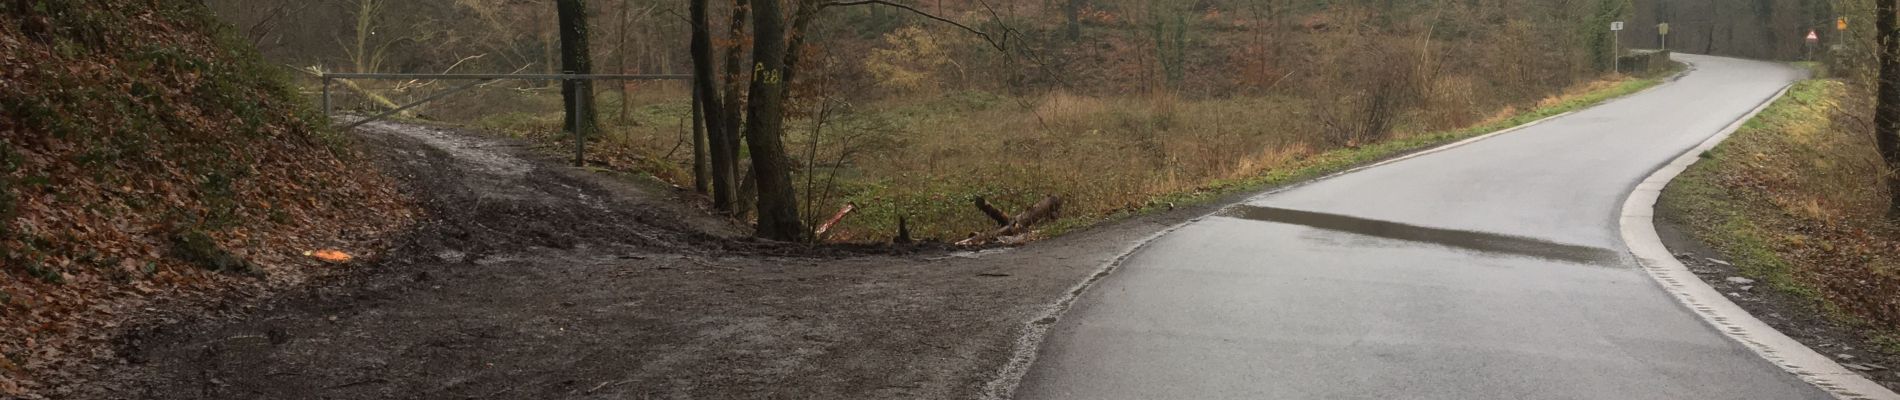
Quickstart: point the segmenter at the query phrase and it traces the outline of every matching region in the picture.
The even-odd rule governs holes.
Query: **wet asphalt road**
[[[1830,397],[1723,336],[1673,299],[1636,266],[1622,242],[1616,221],[1625,195],[1650,172],[1748,113],[1802,73],[1780,64],[1679,54],[1698,68],[1679,81],[1517,132],[1262,197],[1159,238],[1083,297],[1052,331],[1016,394],[1022,399],[1824,399]]]

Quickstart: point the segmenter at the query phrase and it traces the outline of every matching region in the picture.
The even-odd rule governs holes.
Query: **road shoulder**
[[[1704,280],[1704,276],[1721,276],[1722,272],[1708,267],[1727,262],[1711,258],[1698,262],[1696,254],[1710,254],[1708,247],[1682,235],[1679,227],[1666,224],[1658,227],[1657,202],[1671,182],[1749,121],[1783,97],[1786,88],[1756,110],[1698,146],[1665,165],[1637,186],[1626,201],[1621,218],[1624,239],[1646,272],[1671,295],[1719,331],[1771,362],[1840,399],[1899,399],[1890,389],[1838,363],[1779,329],[1784,327],[1793,328],[1793,318],[1781,318],[1786,314],[1770,308],[1745,308],[1729,298],[1744,297],[1731,287],[1717,288]],[[1787,322],[1779,327],[1764,321],[1751,312],[1762,312],[1773,317],[1771,321]],[[1818,346],[1825,343],[1809,342]]]

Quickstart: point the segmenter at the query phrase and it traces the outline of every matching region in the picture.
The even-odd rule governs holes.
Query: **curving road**
[[[1781,64],[1679,54],[1698,69],[1674,83],[1512,133],[1263,196],[1181,228],[1154,241],[1082,297],[1051,332],[1016,393],[1020,399],[1135,399],[1825,399],[1829,396],[1723,336],[1671,297],[1637,266],[1620,237],[1617,219],[1626,194],[1654,170],[1747,114],[1803,74]]]

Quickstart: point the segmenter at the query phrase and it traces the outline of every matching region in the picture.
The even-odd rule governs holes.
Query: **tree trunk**
[[[616,74],[631,74],[629,63],[631,50],[629,46],[632,14],[632,0],[623,0],[620,4],[620,12],[618,24],[616,31],[618,39],[614,50],[617,61]],[[627,126],[630,118],[631,108],[630,96],[631,92],[629,82],[620,81],[612,85],[617,89],[619,96],[619,104],[616,121],[621,126]]]
[[[723,167],[714,166],[715,179],[726,180],[729,190],[723,193],[716,191],[715,196],[722,197],[727,207],[726,211],[742,214],[748,208],[743,206],[744,191],[739,189],[739,169],[741,134],[743,123],[742,96],[744,92],[743,68],[748,66],[743,60],[743,43],[746,43],[745,28],[748,21],[748,0],[735,0],[728,38],[733,45],[725,53],[725,74],[724,113],[718,116],[723,119],[722,130],[712,132],[724,136],[718,143],[724,146],[724,151],[727,156]],[[717,172],[724,169],[723,175]]]
[[[1070,41],[1078,41],[1081,36],[1080,12],[1082,7],[1083,0],[1067,0],[1063,11],[1066,22],[1065,31],[1066,38]]]
[[[707,131],[704,118],[706,114],[703,109],[704,94],[700,91],[698,85],[695,85],[692,92],[691,117],[693,125],[691,134],[694,148],[693,163],[693,175],[695,192],[703,195],[710,193],[710,181],[708,157]]]
[[[1875,132],[1877,148],[1888,168],[1886,179],[1890,196],[1889,218],[1900,220],[1900,33],[1896,13],[1900,7],[1900,0],[1876,0],[1876,10],[1878,15],[1876,25],[1880,64],[1877,90]]]
[[[745,135],[752,162],[758,192],[757,237],[785,241],[804,241],[810,234],[799,217],[795,190],[791,180],[791,166],[781,141],[787,91],[783,80],[786,70],[787,47],[786,24],[779,0],[752,0],[754,74],[751,80]]]
[[[729,133],[734,128],[728,125],[728,108],[736,108],[738,103],[729,101],[722,103],[714,68],[712,37],[708,17],[708,0],[693,0],[690,7],[690,14],[692,29],[691,52],[694,63],[694,89],[699,95],[702,117],[707,133],[707,145],[710,155],[710,179],[714,209],[723,212],[734,211],[735,188],[733,171],[735,155]]]
[[[587,13],[585,0],[557,0],[557,9],[560,28],[562,71],[566,74],[592,74]],[[575,132],[583,138],[597,127],[593,86],[592,81],[566,81],[563,85],[563,93],[565,110],[564,127],[570,132]],[[582,96],[587,96],[587,101],[583,101]]]

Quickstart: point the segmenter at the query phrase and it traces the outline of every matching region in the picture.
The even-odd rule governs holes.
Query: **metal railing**
[[[401,105],[391,110],[336,127],[337,129],[347,131],[375,121],[379,121],[430,102],[462,92],[496,80],[561,81],[564,86],[579,81],[615,80],[622,81],[666,81],[670,80],[685,81],[691,79],[691,75],[669,74],[616,75],[612,74],[411,74],[389,73],[324,73],[320,75],[322,82],[322,108],[326,118],[333,118],[332,93],[331,88],[334,80],[470,80],[475,82],[454,87],[431,95],[420,100]],[[576,124],[567,131],[575,138],[575,166],[584,166],[585,142],[584,128]],[[574,113],[592,100],[592,96],[580,96],[578,101],[566,104],[568,113]]]

